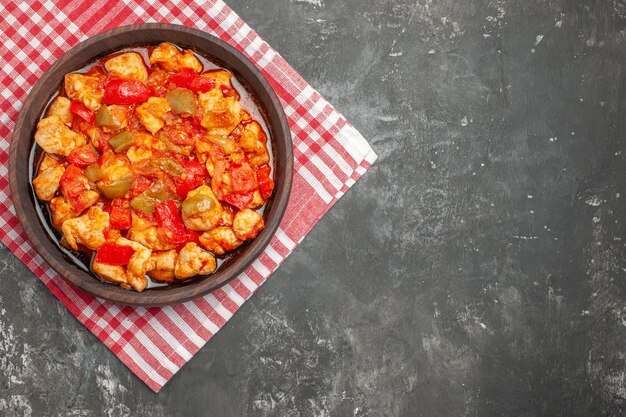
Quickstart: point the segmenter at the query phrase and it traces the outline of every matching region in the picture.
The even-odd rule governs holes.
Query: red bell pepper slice
[[[271,170],[269,166],[266,165],[258,169],[257,174],[257,179],[259,186],[260,193],[263,199],[266,200],[270,197],[275,186],[274,181],[270,177],[270,172]]]
[[[89,109],[82,103],[76,100],[72,100],[70,104],[70,112],[79,117],[89,124],[89,125],[93,125],[95,120],[95,113]]]
[[[158,204],[155,208],[156,219],[158,226],[166,230],[166,237],[169,243],[182,243],[186,241],[187,236],[187,232],[181,219],[177,205],[172,199]]]
[[[79,198],[82,193],[87,190],[87,180],[80,168],[74,165],[69,165],[60,178],[60,187],[63,194],[72,204],[74,209],[79,212],[86,207],[81,207]]]
[[[200,243],[199,239],[200,235],[201,234],[197,232],[189,229],[185,229],[187,234],[184,242],[181,243],[177,246],[176,251],[179,252],[186,244],[187,243],[191,242],[195,243],[199,245]]]
[[[130,197],[131,199],[139,195],[148,189],[152,185],[153,181],[145,177],[141,176],[137,176],[134,181],[131,187],[130,192]]]
[[[119,266],[128,264],[131,258],[134,253],[134,249],[130,246],[111,243],[108,242],[101,246],[96,255],[94,261],[99,263]]]
[[[208,175],[205,165],[204,165],[194,159],[188,161],[183,165],[186,173],[186,178],[176,177],[173,180],[176,186],[176,192],[180,197],[184,199],[187,197],[187,193],[197,188],[205,183],[205,179]]]
[[[201,125],[202,118],[200,114],[198,114],[194,117],[188,118],[188,119],[193,130],[198,133],[203,134],[207,132],[207,129],[205,128]]]
[[[215,80],[196,74],[192,69],[184,69],[179,72],[170,76],[169,81],[179,87],[188,89],[196,93],[203,92],[207,92],[215,88]]]
[[[129,201],[124,199],[114,199],[111,204],[111,207],[109,217],[109,221],[110,227],[120,230],[126,230],[130,228],[132,224],[131,211]]]
[[[142,102],[147,100],[152,94],[150,87],[142,82],[137,80],[123,79],[111,79],[106,84],[104,94],[102,100],[103,104],[120,104],[124,105]]]
[[[245,162],[237,166],[233,166],[230,170],[230,172],[232,183],[232,188],[235,193],[244,194],[258,189],[257,179],[256,178],[255,173],[248,163]]]
[[[223,200],[235,207],[241,210],[245,209],[253,200],[253,193],[242,194],[232,193],[223,198]]]
[[[90,145],[86,144],[73,149],[67,157],[67,159],[70,163],[79,167],[85,167],[90,165],[94,163],[98,160],[98,156],[95,152],[94,148]]]

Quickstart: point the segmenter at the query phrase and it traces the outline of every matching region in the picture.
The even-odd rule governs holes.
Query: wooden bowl
[[[149,306],[162,305],[183,302],[202,295],[224,284],[238,275],[257,258],[268,244],[278,227],[287,205],[292,183],[293,165],[292,141],[286,117],[278,98],[268,82],[257,68],[245,56],[222,40],[201,31],[177,25],[163,24],[141,24],[121,27],[97,35],[75,46],[66,53],[46,71],[34,86],[24,104],[14,128],[9,154],[10,191],[18,218],[30,241],[39,254],[67,281],[93,295],[119,303]],[[87,64],[106,55],[127,47],[154,45],[163,42],[171,42],[181,47],[193,50],[231,71],[256,99],[266,120],[273,150],[275,191],[264,212],[266,227],[255,239],[241,246],[230,259],[223,263],[214,274],[178,286],[148,289],[141,293],[125,290],[115,285],[100,281],[95,275],[82,269],[65,255],[51,238],[37,213],[38,202],[34,198],[31,183],[33,172],[30,159],[37,123],[51,98],[60,89],[65,74],[82,68]]]

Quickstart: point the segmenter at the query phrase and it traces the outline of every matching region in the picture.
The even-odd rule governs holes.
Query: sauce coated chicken
[[[208,68],[194,52],[163,42],[156,47],[125,51],[106,57],[83,71],[66,74],[63,89],[48,107],[47,112],[37,125],[35,140],[41,151],[37,172],[32,184],[37,198],[48,205],[52,224],[63,236],[62,242],[68,249],[92,255],[91,269],[100,279],[137,291],[144,291],[149,279],[170,283],[212,273],[219,267],[216,258],[236,249],[247,240],[254,239],[264,227],[263,216],[259,213],[273,192],[267,136],[260,122],[251,116],[252,109],[243,105],[230,72],[219,68]]]

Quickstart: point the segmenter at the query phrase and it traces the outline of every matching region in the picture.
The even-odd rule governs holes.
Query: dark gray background
[[[379,161],[329,213],[274,275],[216,336],[156,395],[135,377],[51,295],[45,287],[3,246],[0,250],[0,415],[65,416],[574,416],[621,416],[626,412],[625,190],[625,112],[626,4],[622,1],[457,0],[382,1],[370,0],[232,0],[228,3],[359,129],[380,155]]]

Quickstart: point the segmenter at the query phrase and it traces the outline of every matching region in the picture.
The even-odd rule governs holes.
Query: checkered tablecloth
[[[294,249],[316,223],[374,162],[377,157],[364,138],[279,55],[221,0],[191,1],[185,6],[162,0],[110,2],[102,0],[72,1],[31,1],[18,3],[3,1],[0,5],[0,36],[3,47],[0,59],[0,92],[2,96],[0,122],[0,237],[3,243],[32,270],[59,300],[125,364],[154,391],[158,391],[231,317]],[[293,189],[287,211],[277,233],[266,250],[245,272],[228,284],[199,299],[182,304],[160,308],[140,308],[113,304],[91,296],[69,285],[49,267],[30,245],[16,218],[9,194],[7,156],[11,133],[19,111],[30,89],[45,70],[68,49],[88,37],[117,26],[151,21],[181,24],[199,29],[219,37],[239,49],[259,67],[279,96],[288,118],[293,137],[295,163]]]

